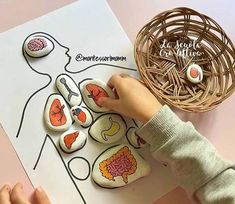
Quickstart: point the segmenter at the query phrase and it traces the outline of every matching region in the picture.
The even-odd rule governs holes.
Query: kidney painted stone
[[[27,54],[31,57],[33,57],[37,58],[42,57],[47,55],[54,49],[54,45],[53,45],[52,41],[51,41],[45,37],[41,36],[32,36],[34,37],[30,37],[25,41],[24,45],[24,49]]]
[[[92,177],[93,181],[102,187],[109,188],[113,188],[125,186],[143,177],[147,176],[150,172],[150,165],[138,154],[134,148],[126,144],[119,145],[109,148],[100,155],[95,161],[93,165],[92,173]]]
[[[126,133],[127,127],[125,120],[119,114],[113,113],[109,113],[111,114],[104,114],[98,117],[93,123],[88,131],[90,136],[95,140],[101,143],[107,144],[111,144],[116,142],[120,140],[124,137]]]
[[[56,79],[56,86],[59,91],[70,105],[71,106],[76,106],[81,104],[82,100],[82,99],[79,88],[78,87],[74,81],[69,75],[65,74],[60,74]]]
[[[75,106],[71,108],[71,113],[72,117],[78,125],[82,125],[81,126],[86,128],[86,127],[90,126],[93,121],[93,119],[91,114],[87,108],[79,106]]]
[[[143,148],[149,145],[148,144],[144,139],[143,139],[136,133],[137,129],[138,128],[132,127],[130,128],[129,128],[126,135],[127,137],[128,142],[135,148],[140,149],[138,148]]]
[[[195,84],[200,83],[203,79],[203,73],[202,69],[199,65],[195,64],[192,64],[188,66],[186,74],[188,80],[193,83]]]
[[[68,130],[71,125],[72,125],[72,121],[71,117],[70,112],[65,101],[61,95],[57,94],[53,94],[49,96],[46,103],[44,111],[44,119],[46,124],[51,130],[58,131],[63,131]]]
[[[89,80],[86,80],[81,84],[82,88],[82,94],[85,102],[88,107],[95,112],[105,112],[109,110],[109,109],[106,108],[99,105],[98,102],[99,98],[104,97],[108,97],[115,98],[115,96],[112,90],[107,84],[102,81],[98,80],[93,80],[87,79]]]
[[[61,135],[60,140],[60,146],[63,151],[67,153],[71,153],[76,151],[84,147],[87,138],[86,134],[81,131],[77,130],[68,130]]]

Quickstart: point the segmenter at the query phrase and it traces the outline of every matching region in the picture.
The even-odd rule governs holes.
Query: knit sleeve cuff
[[[139,129],[136,133],[141,137],[148,143],[151,145],[151,151],[154,151],[158,149],[162,146],[173,137],[177,135],[178,131],[183,124],[183,123],[173,111],[166,105],[165,105],[161,107],[161,108],[152,118]]]

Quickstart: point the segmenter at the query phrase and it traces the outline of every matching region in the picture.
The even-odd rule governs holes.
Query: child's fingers
[[[28,200],[24,194],[23,191],[23,187],[21,183],[17,183],[12,190],[11,194],[10,199],[12,203],[13,204],[30,204]]]
[[[36,203],[39,204],[50,204],[50,201],[47,195],[44,190],[40,187],[38,187],[35,191],[35,195]]]
[[[98,103],[99,105],[112,110],[117,110],[118,105],[119,103],[117,99],[115,99],[108,97],[101,97],[98,101]]]
[[[118,83],[119,81],[120,83],[121,76],[117,74],[114,75],[113,74],[107,83],[108,86],[112,89],[116,87]]]
[[[10,199],[10,192],[11,190],[9,186],[8,185],[4,185],[0,190],[0,203],[3,204],[11,204]]]

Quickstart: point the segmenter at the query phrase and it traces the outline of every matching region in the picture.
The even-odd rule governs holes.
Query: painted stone
[[[79,88],[78,87],[74,81],[69,75],[65,74],[60,74],[56,79],[56,86],[58,90],[63,96],[68,103],[72,106],[76,106],[81,104],[82,100],[82,99]]]
[[[68,130],[71,125],[72,125],[72,121],[71,117],[70,112],[65,101],[61,95],[57,94],[53,94],[48,97],[44,111],[44,117],[46,125],[52,130],[57,131],[63,131]]]
[[[147,176],[150,172],[150,165],[136,152],[134,148],[126,144],[116,146],[112,147],[103,152],[95,161],[93,165],[92,173],[92,177],[95,183],[96,183],[102,187],[108,188],[112,188],[121,187],[129,184],[135,181],[140,178]]]
[[[116,142],[120,140],[125,136],[127,128],[126,124],[123,118],[118,114],[114,113],[109,113],[111,114],[104,114],[98,117],[93,123],[88,131],[90,136],[95,140],[101,143],[107,144],[111,144]]]
[[[140,149],[138,148],[143,148],[149,145],[148,144],[148,143],[136,133],[137,129],[138,128],[132,127],[127,131],[127,134],[126,134],[128,142],[135,148]]]
[[[48,39],[44,37],[40,36],[32,36],[34,37],[29,37],[24,44],[24,49],[25,51],[29,56],[37,58],[45,56],[49,54],[54,48],[54,46],[52,42]]]
[[[81,131],[77,130],[68,130],[61,135],[60,140],[60,146],[63,151],[67,153],[71,153],[76,151],[84,147],[87,138],[86,134]]]
[[[87,127],[90,126],[93,121],[92,115],[91,114],[88,110],[87,108],[79,106],[75,106],[71,108],[71,113],[72,117],[75,121],[75,122],[83,127]]]
[[[101,106],[97,103],[98,99],[102,97],[108,97],[115,98],[115,96],[111,88],[105,83],[99,80],[92,80],[88,79],[90,80],[85,80],[82,84],[82,94],[85,102],[88,107],[95,112],[105,112],[109,110],[109,109],[106,108]]]
[[[186,74],[189,81],[196,84],[196,83],[200,83],[203,79],[203,74],[202,69],[199,65],[195,64],[191,64],[187,69],[187,73]]]

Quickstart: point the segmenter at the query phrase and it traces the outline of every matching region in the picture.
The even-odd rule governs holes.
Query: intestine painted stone
[[[46,125],[52,130],[57,131],[63,131],[68,130],[71,125],[72,125],[72,121],[70,113],[66,103],[62,96],[58,94],[53,94],[49,96],[46,103],[44,111],[44,117]]]
[[[99,185],[106,188],[112,188],[121,187],[129,184],[142,177],[147,176],[150,172],[150,165],[129,145],[124,144],[112,147],[103,152],[95,161],[93,165],[92,173],[92,177],[95,182]]]
[[[79,88],[78,87],[74,81],[69,75],[65,74],[60,74],[56,79],[56,86],[59,91],[70,105],[71,106],[76,106],[81,104],[82,100],[82,99]]]
[[[140,149],[138,148],[143,148],[149,145],[148,144],[148,143],[135,132],[138,130],[138,129],[134,127],[132,127],[128,129],[127,134],[127,139],[130,144],[135,148]]]
[[[75,122],[83,127],[87,127],[90,126],[93,121],[92,115],[91,114],[88,110],[87,108],[79,106],[75,106],[71,108],[71,113],[72,117],[75,121]]]
[[[119,114],[113,113],[109,113],[111,114],[104,114],[100,116],[97,118],[96,119],[91,126],[88,132],[93,139],[101,143],[107,144],[111,144],[116,142],[120,140],[125,136],[127,128],[124,120]]]
[[[52,42],[48,39],[42,36],[32,36],[34,37],[29,37],[24,44],[24,49],[27,54],[32,57],[38,58],[41,57],[48,55],[54,48],[54,46]]]
[[[97,102],[99,98],[104,97],[108,97],[115,98],[115,96],[111,88],[103,82],[99,80],[86,80],[81,84],[82,88],[82,94],[85,102],[88,107],[92,110],[96,112],[104,112],[108,111],[108,109],[99,105]]]
[[[63,151],[67,153],[71,153],[76,151],[80,149],[85,145],[87,137],[82,131],[76,130],[69,130],[65,132],[61,135],[60,142],[60,146]]]

